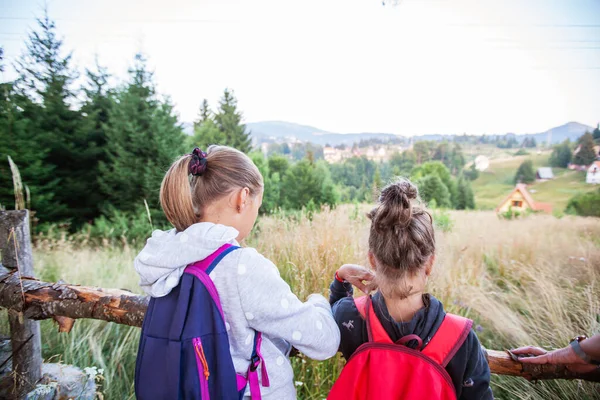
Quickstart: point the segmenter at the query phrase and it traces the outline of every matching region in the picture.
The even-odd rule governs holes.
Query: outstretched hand
[[[555,350],[549,352],[539,347],[527,346],[511,350],[511,353],[517,356],[520,362],[527,364],[550,364],[554,365],[559,364],[565,365],[569,370],[580,373],[590,372],[596,369],[597,366],[587,363],[577,355],[570,345],[563,348]]]
[[[377,285],[374,281],[375,275],[372,271],[362,266],[353,264],[345,264],[338,269],[337,273],[339,278],[352,284],[362,291],[367,294],[376,289]]]

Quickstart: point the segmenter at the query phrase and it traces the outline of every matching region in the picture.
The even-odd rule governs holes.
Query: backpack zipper
[[[208,365],[202,344],[201,339],[199,338],[194,338],[193,343],[197,364],[199,378],[200,384],[201,396],[202,400],[209,399],[209,394],[208,381],[210,374]]]

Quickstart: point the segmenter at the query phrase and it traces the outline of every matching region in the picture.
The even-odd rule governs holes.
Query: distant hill
[[[310,142],[320,145],[328,144],[332,146],[342,144],[351,145],[362,140],[373,139],[373,138],[385,140],[400,139],[409,140],[405,137],[389,133],[376,133],[372,132],[358,133],[339,133],[329,132],[315,127],[282,121],[262,121],[245,124],[248,130],[256,143],[291,141]],[[506,133],[521,141],[527,137],[534,137],[537,143],[544,143],[548,138],[548,133],[551,132],[551,140],[553,144],[559,143],[567,139],[574,141],[587,131],[591,131],[595,128],[576,122],[569,122],[563,125],[538,133],[522,134]],[[454,135],[442,134],[431,134],[412,137],[413,141],[426,140],[438,141],[443,140],[451,140]],[[183,122],[183,129],[188,134],[192,134],[193,124]],[[504,133],[490,136],[504,136]]]
[[[251,133],[254,139],[260,142],[264,142],[275,141],[283,139],[294,141],[310,142],[321,145],[328,144],[334,146],[340,144],[345,144],[350,145],[363,139],[372,139],[370,138],[387,139],[398,138],[398,135],[383,133],[356,133],[344,134],[334,133],[319,129],[314,127],[287,122],[279,121],[266,121],[264,122],[247,123],[246,127]]]
[[[546,142],[548,139],[550,133],[551,135],[551,143],[560,143],[567,139],[574,141],[587,131],[591,132],[595,128],[576,122],[568,122],[567,124],[552,128],[544,132],[530,135],[517,135],[518,138],[523,138],[529,136],[533,136],[536,140],[537,143]]]

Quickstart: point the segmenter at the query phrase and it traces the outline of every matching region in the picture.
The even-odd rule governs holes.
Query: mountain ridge
[[[369,132],[355,133],[335,133],[310,126],[283,121],[260,121],[246,124],[246,128],[251,134],[255,141],[260,143],[286,140],[291,141],[310,142],[322,145],[328,144],[333,146],[341,144],[350,145],[363,139],[402,139],[407,140],[411,139],[416,141],[423,140],[431,140],[438,141],[460,135],[454,134],[429,134],[409,137],[390,133]],[[575,121],[571,121],[561,125],[542,132],[534,133],[517,134],[513,133],[491,134],[486,136],[501,136],[510,135],[519,138],[534,137],[537,142],[546,142],[549,136],[552,144],[560,143],[566,139],[573,141],[587,131],[593,131],[593,127]]]

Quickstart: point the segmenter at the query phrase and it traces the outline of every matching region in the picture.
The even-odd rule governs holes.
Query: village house
[[[554,179],[554,176],[551,168],[549,167],[539,167],[536,173],[536,179],[542,181],[553,179]]]
[[[535,211],[541,211],[551,213],[552,211],[552,205],[547,203],[535,202],[528,191],[525,184],[517,184],[515,188],[500,204],[496,209],[496,213],[503,213],[511,210],[513,211],[524,212],[528,210]]]
[[[600,184],[600,161],[596,161],[591,164],[587,170],[586,179],[586,183],[591,184]]]

